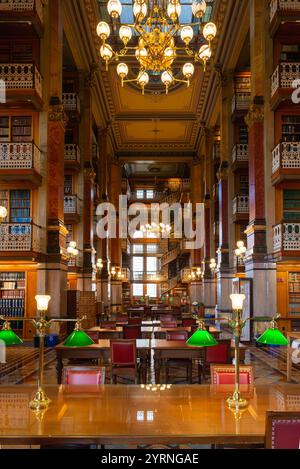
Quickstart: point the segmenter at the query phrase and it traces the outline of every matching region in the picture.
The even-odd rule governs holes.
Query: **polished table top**
[[[195,347],[187,345],[185,341],[170,341],[163,339],[136,339],[136,345],[137,349],[199,349],[203,347]],[[62,350],[69,350],[69,351],[81,349],[86,349],[90,350],[97,349],[110,349],[110,339],[99,339],[98,343],[94,344],[84,347],[65,347],[62,342],[54,348],[59,351]],[[245,345],[240,344],[240,349],[245,349]],[[232,339],[231,344],[232,349],[234,349],[234,342]]]
[[[62,440],[69,441],[89,441],[101,444],[118,443],[173,443],[205,443],[263,443],[265,431],[265,415],[268,410],[287,410],[300,411],[300,385],[283,384],[271,386],[256,386],[250,390],[242,389],[245,397],[249,395],[249,405],[238,420],[226,405],[226,397],[232,393],[230,389],[205,385],[174,385],[169,389],[153,391],[141,386],[105,385],[98,388],[46,386],[46,391],[52,402],[42,418],[29,410],[28,405],[37,388],[30,386],[22,386],[0,387],[0,443],[31,442]]]

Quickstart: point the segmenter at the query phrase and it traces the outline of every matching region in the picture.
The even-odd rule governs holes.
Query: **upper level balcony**
[[[248,196],[244,196],[238,195],[233,199],[232,206],[233,219],[234,221],[247,220],[249,219],[249,198]]]
[[[41,36],[43,32],[43,15],[43,0],[0,0],[0,15],[1,19],[6,21],[20,23],[18,22],[27,23],[33,26],[38,35]]]
[[[78,145],[76,144],[65,144],[64,153],[64,158],[65,168],[72,171],[77,172],[80,170],[80,149]]]
[[[249,92],[237,92],[233,95],[232,102],[232,115],[246,114],[249,108],[251,101],[251,93]]]
[[[14,254],[20,257],[20,253],[24,253],[24,257],[28,256],[32,259],[33,253],[40,253],[41,228],[33,223],[10,223],[2,222],[0,225],[0,251],[2,257],[12,257]]]
[[[270,5],[270,31],[272,35],[274,35],[282,21],[296,21],[300,19],[300,0],[271,0]]]
[[[294,257],[300,255],[300,223],[294,223],[290,222],[288,223],[282,223],[277,225],[273,227],[273,251],[277,258],[278,257],[282,256],[289,257]]]
[[[41,110],[43,105],[42,94],[42,78],[38,69],[34,63],[0,63],[0,78],[5,84],[6,103],[10,103],[11,102],[30,101],[37,110]]]
[[[142,282],[159,283],[168,280],[167,276],[163,273],[157,272],[133,272],[132,275],[132,280],[136,282]]]
[[[238,167],[243,167],[247,166],[248,162],[248,144],[237,144],[233,147],[232,152],[232,162],[233,170],[240,168]]]
[[[291,99],[292,94],[295,89],[293,86],[293,82],[299,78],[300,74],[300,62],[288,62],[282,61],[275,69],[271,77],[271,108],[274,110],[279,104],[283,100],[287,99]]]
[[[5,143],[0,143],[0,180],[3,181],[30,181],[33,186],[40,186],[42,181],[41,170],[41,153],[38,147],[33,143],[23,142],[14,143],[9,142]]]
[[[80,101],[79,97],[77,93],[63,93],[62,96],[62,102],[64,109],[68,114],[71,119],[79,119],[80,115]]]
[[[291,180],[295,179],[299,180],[300,176],[300,142],[282,142],[277,145],[272,152],[272,181],[274,185],[284,180]]]
[[[65,222],[68,223],[78,223],[80,220],[80,199],[75,195],[65,195],[64,200],[64,212]]]

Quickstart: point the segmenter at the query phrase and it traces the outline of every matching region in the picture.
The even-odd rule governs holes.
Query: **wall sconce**
[[[101,258],[98,258],[96,264],[96,269],[100,272],[101,272],[104,266],[103,261]]]
[[[237,247],[235,250],[235,254],[237,259],[237,263],[239,263],[239,259],[242,264],[244,263],[244,258],[247,250],[246,245],[245,247],[243,240],[242,242],[241,240],[237,242]]]
[[[217,268],[217,264],[215,259],[213,257],[210,261],[210,262],[209,266],[212,274],[214,276],[216,272]]]
[[[77,257],[79,253],[79,251],[76,246],[77,246],[77,243],[74,241],[70,241],[70,242],[67,248],[67,253],[68,253],[70,257]]]

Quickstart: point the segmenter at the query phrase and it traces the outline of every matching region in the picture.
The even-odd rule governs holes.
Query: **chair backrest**
[[[105,383],[105,367],[83,366],[67,366],[63,368],[62,384],[71,386],[78,385],[90,386],[93,385],[97,386]]]
[[[141,326],[142,322],[142,318],[140,317],[131,317],[133,318],[128,318],[128,325]]]
[[[166,340],[172,341],[187,341],[188,339],[188,332],[183,330],[177,330],[175,331],[167,331],[166,334]]]
[[[300,449],[300,412],[290,412],[284,411],[280,412],[270,411],[266,411],[266,440],[265,445],[267,449]]]
[[[136,366],[136,340],[117,339],[119,340],[110,340],[111,348],[111,365],[130,366]]]
[[[196,319],[192,318],[183,318],[182,321],[182,326],[184,327],[188,327],[197,326],[197,322]]]
[[[217,345],[210,347],[206,347],[205,350],[205,363],[207,364],[211,364],[213,363],[218,364],[227,363],[231,363],[231,340],[220,340]]]
[[[235,369],[234,365],[228,365],[219,364],[215,365],[210,365],[211,379],[211,384],[216,385],[226,385],[235,383]],[[239,381],[241,385],[254,385],[254,375],[253,366],[249,365],[241,365],[239,369]]]
[[[169,314],[162,314],[159,316],[159,320],[162,322],[166,322],[175,321],[175,319],[173,315]]]
[[[165,329],[168,328],[177,328],[177,322],[175,321],[161,321],[161,327]]]
[[[101,324],[101,328],[108,329],[116,329],[116,321],[103,321]]]
[[[141,337],[141,326],[139,325],[124,325],[123,328],[123,338],[126,339],[137,339]]]

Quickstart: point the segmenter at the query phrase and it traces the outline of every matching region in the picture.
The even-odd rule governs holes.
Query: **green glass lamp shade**
[[[91,345],[95,343],[84,331],[78,330],[74,330],[68,337],[65,341],[63,345],[67,347],[82,347]]]
[[[190,337],[186,343],[190,346],[206,347],[213,346],[217,345],[218,343],[212,335],[206,330],[201,330],[199,329]]]
[[[285,336],[281,333],[279,329],[275,328],[268,328],[257,340],[257,342],[261,344],[270,345],[275,345],[284,346],[288,345],[288,341]]]
[[[7,346],[14,345],[18,345],[23,343],[23,341],[15,334],[13,330],[4,330],[0,331],[0,341],[3,341],[6,345]]]

